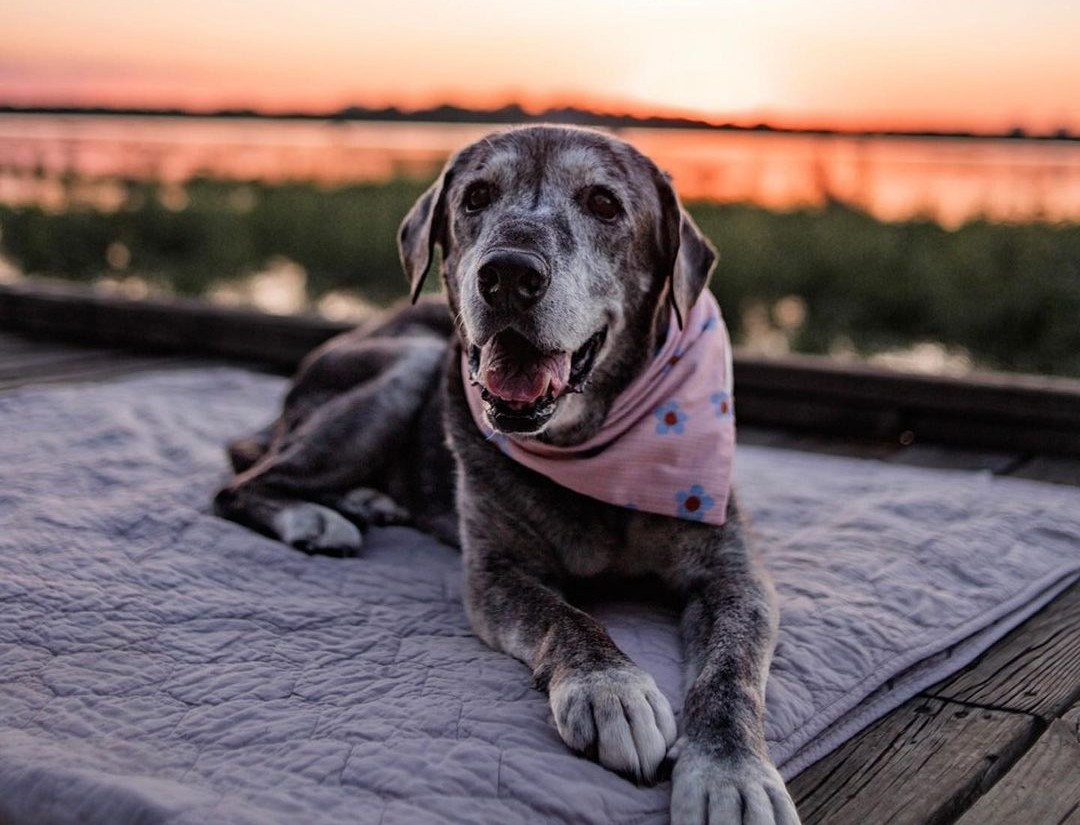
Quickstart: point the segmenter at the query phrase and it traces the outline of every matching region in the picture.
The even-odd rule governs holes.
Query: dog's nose
[[[519,251],[503,250],[491,254],[478,269],[478,288],[484,301],[493,307],[521,311],[532,307],[546,293],[550,280],[548,270],[541,258],[531,253]]]

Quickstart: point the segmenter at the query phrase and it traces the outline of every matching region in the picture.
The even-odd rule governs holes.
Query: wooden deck
[[[790,785],[804,822],[831,825],[947,825],[1080,825],[1080,584],[1076,584],[956,676],[923,692],[799,775]],[[752,425],[740,428],[741,442],[861,457],[910,465],[972,469],[1063,484],[1080,485],[1080,458],[1070,454],[1071,439],[1080,439],[1080,417],[1073,417],[1075,400],[1057,384],[1041,395],[1038,380],[1027,391],[1015,384],[998,389],[1039,416],[1034,427],[1045,425],[1043,435],[1011,442],[999,431],[989,447],[958,447],[947,439],[911,441],[895,419],[886,429],[846,428],[860,437],[827,435],[804,428]],[[27,325],[6,323],[0,311],[0,393],[33,384],[102,380],[145,369],[165,369],[209,362],[209,355],[176,355],[159,348],[147,353],[28,337],[11,329]],[[282,371],[289,361],[287,350],[269,348],[268,368]],[[287,334],[300,341],[332,332],[323,324],[313,331],[293,327]],[[818,383],[838,382],[858,391],[850,377],[827,370],[818,376]],[[863,385],[860,410],[882,412]],[[931,420],[930,431],[946,437],[951,428]],[[260,354],[250,349],[233,353],[229,363]],[[797,372],[800,382],[813,389],[812,372]],[[56,335],[63,326],[36,331]],[[877,376],[882,387],[896,382]]]

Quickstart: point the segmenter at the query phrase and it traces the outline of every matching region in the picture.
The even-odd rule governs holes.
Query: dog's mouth
[[[517,332],[508,329],[497,334],[481,347],[473,345],[468,350],[471,378],[478,387],[491,425],[503,433],[534,433],[542,429],[555,413],[558,400],[566,394],[582,392],[595,364],[596,358],[606,338],[606,328],[592,336],[576,351],[543,352]]]

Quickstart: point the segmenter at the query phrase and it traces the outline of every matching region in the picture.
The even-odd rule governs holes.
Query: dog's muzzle
[[[468,352],[470,373],[473,381],[479,388],[489,420],[494,428],[504,433],[535,433],[542,429],[555,413],[559,399],[568,393],[582,392],[606,337],[606,329],[600,330],[575,351],[542,352],[518,332],[508,328],[494,336],[483,346],[471,346]]]

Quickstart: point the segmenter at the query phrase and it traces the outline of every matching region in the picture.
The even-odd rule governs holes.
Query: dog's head
[[[416,300],[437,245],[443,254],[441,272],[472,375],[482,391],[487,418],[495,430],[566,444],[584,441],[600,426],[614,398],[644,366],[666,334],[672,305],[680,324],[708,281],[716,253],[681,206],[667,177],[648,158],[624,142],[596,131],[537,125],[496,133],[458,152],[405,218],[399,233],[401,259]]]

